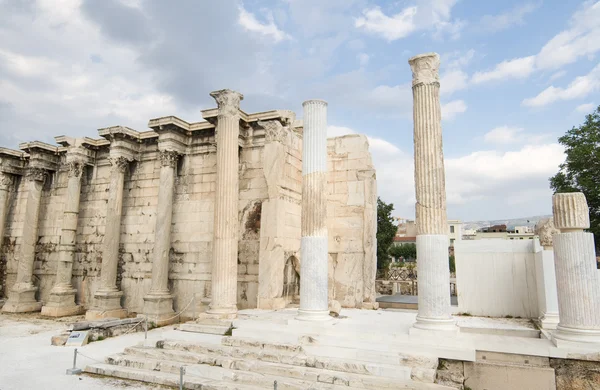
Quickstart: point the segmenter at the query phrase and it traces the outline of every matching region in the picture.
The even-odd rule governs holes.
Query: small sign
[[[65,345],[68,346],[82,346],[88,343],[89,336],[89,332],[87,331],[72,331]]]

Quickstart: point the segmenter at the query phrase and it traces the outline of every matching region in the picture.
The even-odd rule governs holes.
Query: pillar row
[[[442,141],[439,71],[440,59],[436,53],[428,53],[413,57],[409,61],[413,76],[412,86],[413,95],[414,144],[416,204],[418,301],[418,314],[413,328],[432,330],[458,330],[451,315],[448,256],[448,232],[446,210],[445,176]]]
[[[49,299],[47,303],[42,309],[42,315],[57,317],[75,315],[81,311],[81,307],[75,303],[75,297],[76,291],[71,282],[76,243],[76,234],[77,230],[80,205],[81,181],[82,174],[85,167],[83,160],[75,159],[67,162],[68,170],[68,180],[60,242],[60,251],[55,283],[51,291]]]
[[[583,193],[558,193],[553,196],[553,215],[556,228],[560,229],[560,233],[553,236],[555,266],[559,311],[559,323],[556,331],[553,335],[553,341],[558,345],[562,342],[600,343],[600,282],[596,265],[594,240],[593,233],[583,232],[590,227],[589,211],[585,197]]]
[[[35,294],[37,290],[32,281],[35,257],[35,246],[37,241],[41,200],[43,187],[48,173],[45,169],[34,167],[30,167],[27,171],[26,176],[28,191],[27,199],[26,203],[21,245],[19,255],[16,281],[9,293],[9,297],[2,310],[5,312],[32,312],[41,310],[42,303],[36,301]]]
[[[238,238],[239,179],[238,175],[239,157],[239,105],[244,95],[234,91],[226,89],[213,92],[209,94],[216,100],[218,107],[218,113],[216,130],[216,144],[217,172],[215,202],[213,253],[212,270],[212,299],[207,314],[227,319],[235,318],[237,311],[237,272]]]
[[[162,150],[160,154],[161,167],[155,234],[154,254],[152,268],[152,286],[150,291],[144,298],[144,314],[160,325],[166,324],[170,319],[174,320],[173,299],[168,287],[169,257],[171,246],[171,234],[174,193],[176,170],[179,154],[174,151]]]
[[[304,114],[302,176],[301,256],[300,299],[300,307],[298,311],[298,320],[330,320],[328,306],[328,235],[326,223],[327,213],[327,102],[320,100],[310,100],[303,103]]]
[[[100,287],[94,295],[95,301],[94,305],[86,314],[86,319],[94,319],[112,317],[123,318],[127,316],[127,311],[121,307],[120,300],[123,294],[116,285],[119,253],[123,199],[124,179],[131,160],[122,156],[108,158],[111,165],[109,192],[104,239],[102,245],[102,264],[100,278]]]

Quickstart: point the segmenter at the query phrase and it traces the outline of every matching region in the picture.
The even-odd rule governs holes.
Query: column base
[[[17,313],[36,312],[40,311],[42,307],[42,303],[35,300],[35,295],[37,288],[31,284],[23,284],[19,285],[15,285],[9,294],[9,298],[2,308],[2,312],[11,313]]]
[[[236,318],[237,318],[237,311],[238,311],[236,306],[231,307],[213,308],[209,306],[209,309],[205,314],[209,315],[213,318],[227,319],[232,320]]]
[[[548,313],[539,319],[539,324],[541,328],[549,330],[554,330],[557,328],[559,321],[559,315],[557,314],[550,314]]]
[[[571,346],[575,343],[594,344],[600,344],[600,329],[582,329],[566,327],[559,324],[556,329],[556,331],[552,333],[552,342],[558,347],[565,346]]]
[[[430,334],[430,332],[442,332],[449,335],[452,334],[457,334],[460,332],[460,328],[456,324],[454,318],[425,318],[417,316],[416,321],[413,325],[409,330],[409,335],[418,334]]]
[[[298,315],[294,318],[301,321],[327,321],[333,319],[329,314],[329,310],[312,310],[298,309]]]
[[[123,292],[116,290],[118,291],[97,291],[94,296],[95,300],[95,304],[94,307],[86,312],[86,320],[94,320],[106,318],[126,318],[128,314],[127,310],[122,308],[120,302]]]
[[[170,294],[156,294],[150,293],[144,297],[144,303],[143,316],[147,316],[149,321],[154,322],[158,326],[163,326],[178,322],[179,318],[175,314],[173,307],[173,296]]]
[[[63,289],[54,289],[51,291],[49,299],[45,306],[42,307],[41,312],[42,316],[57,317],[61,317],[77,315],[83,313],[83,307],[75,304],[75,296],[76,290],[72,288],[65,288]]]

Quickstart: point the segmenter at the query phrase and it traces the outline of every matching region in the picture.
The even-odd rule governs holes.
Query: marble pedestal
[[[10,290],[9,297],[2,309],[3,312],[16,313],[33,312],[40,311],[42,306],[42,302],[37,302],[35,298],[35,294],[37,290],[35,286],[27,284],[21,285],[17,284]]]
[[[120,302],[123,292],[121,291],[99,291],[94,295],[95,303],[94,307],[86,312],[86,320],[94,320],[106,318],[126,318],[128,315],[128,311],[122,308]]]
[[[173,309],[173,297],[170,293],[162,294],[150,293],[144,297],[144,315],[147,316],[149,321],[153,322],[158,326],[168,325],[178,321],[178,316],[175,316],[175,313]]]
[[[76,291],[75,289],[66,289],[59,291],[54,291],[50,294],[48,302],[42,307],[41,313],[43,316],[56,317],[70,316],[82,314],[84,310],[82,306],[74,304],[74,298]]]

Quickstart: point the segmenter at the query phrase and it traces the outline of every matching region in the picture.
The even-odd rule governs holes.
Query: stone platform
[[[525,383],[528,389],[555,389],[554,369],[549,366],[549,358],[598,359],[600,348],[586,346],[559,348],[533,328],[527,320],[457,317],[461,332],[454,336],[415,337],[408,332],[415,320],[416,312],[407,310],[367,310],[343,309],[340,317],[324,322],[314,323],[296,320],[297,309],[273,310],[242,310],[233,324],[232,337],[179,331],[170,333],[164,338],[126,348],[125,352],[107,357],[105,362],[87,366],[85,372],[174,386],[178,384],[180,367],[185,366],[185,388],[220,389],[248,389],[271,388],[276,380],[280,389],[450,389],[438,382],[448,373],[442,372],[447,362],[459,362],[464,376],[470,375],[469,387],[476,388],[492,377],[515,388]],[[476,372],[486,372],[479,380]],[[511,387],[488,387],[498,389]]]
[[[418,296],[410,295],[405,295],[397,293],[393,295],[386,295],[378,297],[376,300],[379,304],[379,307],[383,309],[387,309],[391,308],[396,309],[407,309],[418,310]],[[451,306],[458,306],[458,301],[456,296],[451,296]]]

